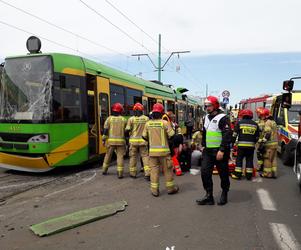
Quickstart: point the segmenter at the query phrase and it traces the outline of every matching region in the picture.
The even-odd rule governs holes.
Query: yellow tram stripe
[[[85,76],[85,72],[82,70],[70,68],[64,68],[62,72],[62,73],[76,75],[81,76]]]
[[[74,138],[62,145],[50,152],[50,154],[47,154],[47,159],[50,165],[54,165],[59,162],[68,157],[72,154],[88,145],[88,134],[89,133],[85,132]]]

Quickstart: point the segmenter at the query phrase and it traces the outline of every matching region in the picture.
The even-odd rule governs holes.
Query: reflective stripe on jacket
[[[204,126],[206,130],[206,147],[209,148],[219,148],[221,144],[222,140],[222,132],[219,127],[219,121],[226,115],[224,114],[218,114],[210,121],[208,117],[210,115],[206,115],[205,120]]]
[[[155,120],[151,120],[146,123],[143,133],[143,137],[148,139],[149,145],[149,156],[166,156],[170,154],[170,151],[168,143],[168,138],[172,137],[175,133],[174,131],[168,123],[167,121],[159,119]]]
[[[129,118],[127,123],[126,130],[129,130],[130,132],[130,138],[129,140],[130,144],[135,145],[145,145],[147,144],[145,140],[142,138],[142,134],[146,123],[149,119],[147,116],[143,115],[141,116],[133,116]]]
[[[238,147],[243,147],[254,148],[256,143],[259,138],[259,127],[256,122],[251,119],[241,119],[237,124],[234,130],[235,130],[233,135],[234,137],[238,136]]]
[[[104,126],[105,129],[108,129],[108,139],[107,141],[109,145],[124,145],[125,143],[125,135],[124,137],[126,123],[126,119],[122,116],[109,116],[106,120]]]

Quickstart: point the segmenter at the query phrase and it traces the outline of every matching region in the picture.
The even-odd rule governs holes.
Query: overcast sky
[[[0,20],[1,44],[0,58],[10,55],[26,53],[25,43],[28,36],[34,34],[42,39],[42,52],[61,52],[81,55],[123,70],[133,74],[138,74],[147,79],[155,79],[157,75],[147,58],[143,58],[139,61],[130,55],[136,53],[148,53],[157,66],[158,34],[162,34],[162,57],[163,63],[172,51],[192,51],[188,54],[182,54],[178,59],[175,55],[166,66],[162,76],[163,81],[173,83],[176,87],[187,86],[193,94],[205,94],[205,85],[208,84],[210,93],[219,95],[223,89],[230,89],[234,101],[250,96],[281,91],[281,81],[288,77],[301,73],[300,67],[301,37],[300,27],[301,21],[301,0],[188,0],[184,1],[176,0],[81,0],[45,0],[41,1],[33,0],[0,0]],[[249,91],[239,91],[242,85],[252,87]],[[22,12],[16,8],[21,9],[37,17],[34,17]]]

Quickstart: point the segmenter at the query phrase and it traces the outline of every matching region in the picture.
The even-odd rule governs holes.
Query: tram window
[[[101,109],[100,118],[100,128],[102,132],[104,128],[104,125],[105,121],[109,115],[109,108],[108,99],[108,95],[104,93],[100,93],[99,97],[100,103],[100,111]]]
[[[180,104],[182,103],[178,104],[178,120],[179,124],[180,122],[184,122],[185,118],[186,105],[184,104]]]
[[[175,112],[175,103],[171,101],[167,101],[167,110],[173,110],[174,114]]]
[[[53,118],[54,122],[69,122],[73,121],[73,122],[82,120],[82,94],[81,87],[80,83],[81,81],[80,77],[71,75],[60,75],[59,81],[54,81],[53,96]]]
[[[143,103],[142,103],[144,107],[144,111],[146,115],[147,114],[150,112],[148,107],[148,103],[147,100],[143,100]]]
[[[125,92],[124,87],[112,84],[110,84],[110,96],[112,106],[113,104],[118,102],[122,104],[123,106],[125,103]]]
[[[142,101],[142,92],[137,90],[127,88],[126,91],[126,101],[125,114],[128,115],[134,115],[133,111],[133,107],[135,103],[139,102],[140,104]]]
[[[157,102],[155,98],[148,98],[148,105],[150,112],[152,109],[154,104]]]

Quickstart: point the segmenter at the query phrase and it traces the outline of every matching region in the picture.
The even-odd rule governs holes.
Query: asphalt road
[[[203,196],[200,174],[195,176],[188,173],[182,176],[175,178],[180,187],[180,192],[175,195],[168,195],[164,189],[164,178],[161,176],[161,195],[157,198],[150,195],[149,184],[141,177],[133,180],[127,176],[122,180],[117,179],[115,166],[110,167],[108,176],[103,176],[99,168],[93,167],[60,171],[41,175],[15,172],[0,170],[0,248],[5,250],[18,249],[68,249],[176,249],[301,249],[301,196],[291,167],[282,166],[279,161],[279,179],[263,179],[259,176],[252,181],[243,180],[239,181],[231,180],[231,190],[229,194],[229,203],[222,207],[216,205],[212,206],[196,206],[195,199]],[[60,216],[80,210],[114,202],[121,200],[126,200],[128,205],[124,211],[110,217],[97,221],[47,237],[38,237],[29,230],[30,225],[42,222],[49,218]],[[216,200],[220,194],[220,182],[218,176],[214,176],[214,193]]]

